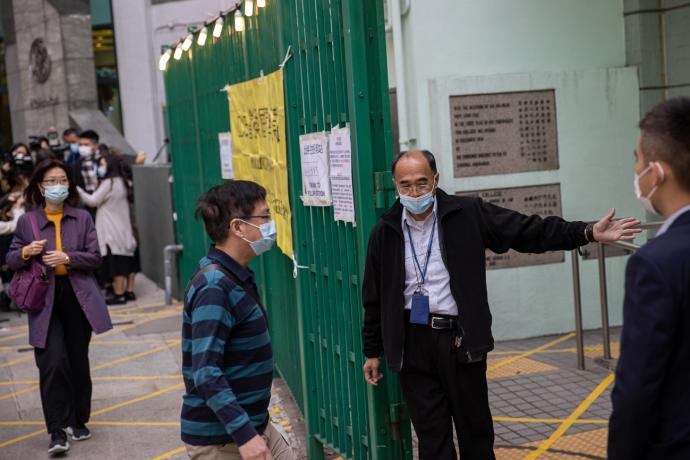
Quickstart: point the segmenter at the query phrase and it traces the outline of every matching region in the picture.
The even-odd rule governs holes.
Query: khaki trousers
[[[231,443],[232,444],[204,446],[194,446],[186,444],[187,453],[191,460],[242,460],[237,444]],[[262,436],[268,447],[274,460],[296,460],[296,457],[286,440],[278,430],[269,422]]]

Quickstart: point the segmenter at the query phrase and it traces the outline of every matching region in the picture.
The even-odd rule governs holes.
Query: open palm
[[[595,224],[593,228],[594,232],[594,237],[596,241],[605,242],[610,242],[622,240],[633,240],[642,230],[636,227],[642,222],[638,219],[634,218],[626,218],[614,220],[616,211],[614,207],[610,212]]]

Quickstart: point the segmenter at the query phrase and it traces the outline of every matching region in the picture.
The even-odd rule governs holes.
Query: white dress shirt
[[[441,255],[438,227],[440,223],[438,221],[433,226],[437,213],[436,201],[433,212],[423,221],[415,221],[405,208],[402,214],[402,229],[404,236],[405,277],[405,288],[404,293],[405,309],[410,310],[412,296],[417,289],[418,281],[422,277],[416,266],[410,243],[406,222],[409,226],[420,267],[424,270],[431,234],[432,226],[434,230],[433,243],[423,289],[424,293],[429,296],[429,305],[430,313],[454,316],[458,316],[458,308],[450,290],[450,277]]]
[[[656,234],[657,237],[661,235],[667,231],[675,221],[679,217],[686,212],[690,211],[690,205],[682,208],[677,211],[667,219]]]

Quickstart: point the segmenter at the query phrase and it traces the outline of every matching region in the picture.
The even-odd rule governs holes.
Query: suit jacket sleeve
[[[569,222],[559,217],[554,216],[543,218],[536,215],[529,216],[479,200],[479,213],[482,224],[484,242],[486,247],[497,253],[503,253],[511,249],[526,253],[540,253],[557,250],[571,250],[588,243],[584,233],[586,225],[584,222]]]
[[[364,309],[364,321],[362,330],[363,348],[363,352],[367,358],[379,357],[383,352],[381,325],[380,290],[380,267],[378,249],[378,243],[376,237],[377,233],[375,229],[370,236],[366,261],[362,292],[362,298]]]
[[[671,290],[656,265],[638,252],[630,258],[626,272],[626,291],[624,305],[624,323],[621,339],[621,355],[617,366],[615,386],[612,393],[613,412],[610,419],[608,452],[610,460],[626,460],[644,457],[655,421],[652,416],[663,382],[673,345],[678,323]]]

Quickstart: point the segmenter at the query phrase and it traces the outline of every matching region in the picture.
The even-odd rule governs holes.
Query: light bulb
[[[257,7],[260,8],[264,8],[266,5],[266,0],[257,0]]]
[[[245,0],[245,8],[244,10],[245,16],[250,17],[253,15],[254,5],[254,0]]]
[[[215,22],[214,26],[213,33],[212,32],[213,37],[218,38],[221,36],[223,27],[224,25],[224,19],[220,16]]]
[[[239,9],[235,12],[234,18],[235,30],[239,32],[243,31],[245,27],[245,22],[244,17]]]
[[[199,35],[197,39],[197,44],[200,46],[204,46],[207,40],[208,33],[208,29],[205,25],[199,33]]]
[[[172,50],[168,48],[161,56],[159,62],[159,68],[161,71],[165,71],[172,54]]]
[[[185,52],[189,50],[191,48],[193,41],[193,35],[191,34],[189,34],[185,39],[182,44],[182,48]]]
[[[183,52],[182,45],[178,45],[175,49],[173,57],[176,60],[180,60]]]

